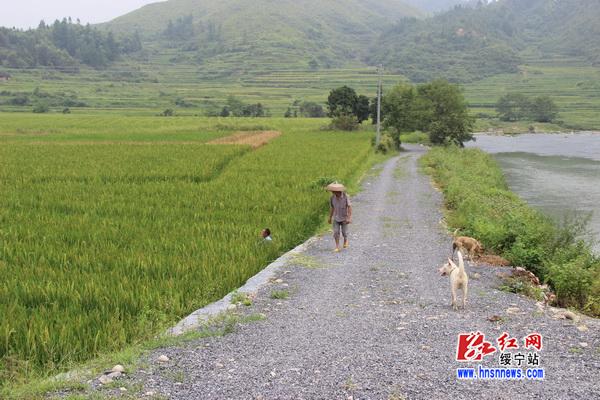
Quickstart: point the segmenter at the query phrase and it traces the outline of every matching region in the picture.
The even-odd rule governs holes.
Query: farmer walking
[[[327,186],[327,190],[333,193],[330,200],[330,212],[328,220],[329,225],[333,223],[333,232],[336,245],[335,252],[340,252],[340,231],[344,238],[344,248],[349,248],[348,225],[352,220],[352,212],[351,201],[349,197],[346,193],[346,189],[343,185],[336,182]]]

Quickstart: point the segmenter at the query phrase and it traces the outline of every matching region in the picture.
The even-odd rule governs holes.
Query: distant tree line
[[[219,116],[224,117],[265,117],[270,116],[269,110],[261,103],[249,104],[245,103],[233,96],[229,96],[227,100],[227,104],[223,107],[219,115]]]
[[[73,91],[62,91],[51,93],[36,87],[32,92],[14,91],[15,92],[6,90],[0,91],[0,105],[18,106],[23,107],[31,106],[34,113],[40,113],[48,112],[51,107],[56,108],[62,108],[63,113],[70,113],[70,107],[88,107],[87,103],[78,99],[78,95]]]
[[[194,34],[193,17],[192,15],[187,15],[189,16],[179,17],[174,21],[169,19],[167,27],[164,32],[164,35],[169,39],[175,40],[180,39],[184,40],[192,38]]]
[[[520,93],[508,93],[500,98],[496,104],[496,110],[501,121],[513,121],[530,120],[542,123],[546,123],[553,122],[558,116],[558,108],[552,99],[548,96],[539,96],[532,98]]]
[[[468,112],[468,106],[460,87],[445,80],[436,80],[418,85],[406,83],[401,83],[389,90],[382,98],[381,118],[383,122],[383,126],[388,132],[395,146],[399,148],[401,144],[400,136],[404,133],[410,133],[416,131],[427,132],[431,143],[440,145],[451,144],[463,146],[466,141],[474,140],[472,134],[474,119]],[[328,100],[329,116],[333,118],[332,127],[339,129],[352,130],[360,123],[371,117],[376,120],[376,98],[371,101],[365,96],[357,96],[355,90],[345,86],[331,91]]]
[[[327,116],[323,108],[320,104],[313,102],[307,101],[295,100],[287,109],[283,116],[286,118],[294,118],[298,117],[311,118],[322,118]]]
[[[194,42],[197,43],[195,47],[201,47],[197,44],[199,39],[207,43],[212,42],[217,42],[221,40],[223,36],[223,32],[222,25],[211,20],[204,22],[200,21],[197,23],[194,22],[194,18],[192,14],[180,17],[174,20],[169,19],[167,26],[163,32],[163,37],[170,40],[177,41],[185,41],[184,50],[197,50],[197,48],[190,47],[190,42]]]
[[[122,55],[138,51],[142,49],[141,39],[137,33],[117,37],[111,32],[104,32],[86,25],[75,23],[70,19],[57,20],[51,25],[46,25],[43,20],[37,28],[25,31],[16,29],[0,28],[0,65],[11,68],[21,68],[42,66],[60,68],[67,68],[75,70],[80,63],[97,68],[106,66],[117,59]]]

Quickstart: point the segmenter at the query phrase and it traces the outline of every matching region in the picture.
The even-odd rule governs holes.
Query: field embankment
[[[315,184],[325,175],[350,183],[365,169],[371,150],[368,133],[319,132],[321,121],[269,119],[268,124],[284,134],[272,142],[253,151],[249,145],[209,145],[202,143],[241,130],[257,130],[256,120],[228,120],[232,127],[211,119],[188,118],[162,132],[157,126],[172,123],[160,117],[121,119],[105,127],[106,118],[47,115],[30,120],[21,128],[3,125],[3,133],[20,135],[16,144],[12,135],[0,137],[0,315],[11,317],[0,320],[0,384],[16,383],[41,375],[51,374],[97,355],[150,337],[190,312],[224,296],[285,251],[311,236],[320,224],[327,205],[327,194]],[[261,243],[258,236],[263,227],[272,229],[274,241],[270,247]],[[118,143],[123,138],[157,143],[133,144]],[[45,143],[28,143],[40,138],[34,132],[46,131]],[[66,146],[62,144],[84,139],[89,142]],[[187,143],[192,136],[198,143]]]
[[[548,217],[533,209],[508,189],[500,168],[491,156],[478,149],[435,148],[422,158],[422,163],[445,194],[446,216],[449,227],[462,229],[460,233],[480,239],[487,251],[506,257],[514,266],[523,266],[535,273],[540,279],[547,282],[556,293],[558,306],[573,307],[594,316],[600,316],[600,260],[593,255],[588,244],[578,238],[576,225],[559,227]]]

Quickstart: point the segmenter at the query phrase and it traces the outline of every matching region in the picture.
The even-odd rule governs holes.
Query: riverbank
[[[423,157],[422,164],[445,194],[446,218],[449,227],[461,229],[461,234],[477,238],[482,242],[487,251],[503,256],[513,265],[525,267],[551,286],[557,296],[556,305],[575,308],[593,316],[600,316],[600,260],[594,257],[588,244],[578,238],[578,224],[563,227],[557,226],[550,218],[533,209],[509,190],[499,165],[491,156],[478,149],[436,148]]]
[[[525,133],[568,133],[588,131],[598,131],[600,127],[597,123],[581,125],[579,124],[569,124],[561,121],[545,123],[534,121],[502,121],[497,118],[477,118],[474,125],[475,132],[491,134],[505,134],[509,135]]]

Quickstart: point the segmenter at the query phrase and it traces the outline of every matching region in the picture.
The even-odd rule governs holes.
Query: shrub
[[[385,133],[381,136],[379,145],[377,145],[375,151],[379,153],[386,154],[394,150],[395,148],[394,140],[393,139],[388,133]],[[373,140],[373,145],[375,145],[375,137]]]
[[[49,105],[43,102],[40,102],[36,104],[33,109],[33,113],[47,113],[49,110]]]
[[[430,144],[429,137],[427,134],[419,131],[415,131],[415,132],[408,133],[404,133],[399,136],[401,142],[406,143],[426,144]]]
[[[560,306],[567,307],[575,307],[579,309],[594,308],[598,311],[598,304],[591,301],[592,293],[592,289],[594,286],[594,278],[598,279],[598,273],[600,270],[600,262],[593,260],[589,254],[583,254],[565,263],[558,263],[554,262],[549,266],[548,280],[555,291],[557,296],[557,301]],[[596,280],[596,289],[599,283]]]
[[[331,123],[330,128],[336,130],[349,131],[353,131],[357,130],[359,125],[358,120],[354,115],[342,114],[333,118]]]

